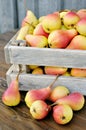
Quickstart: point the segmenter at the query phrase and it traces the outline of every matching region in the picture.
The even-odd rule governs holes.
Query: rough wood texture
[[[4,51],[4,47],[5,47],[10,39],[14,36],[17,31],[17,30],[14,31],[2,34],[0,34],[0,77],[4,77],[5,79],[6,75],[5,72],[7,71],[10,66],[10,64],[6,64]]]
[[[70,0],[72,1],[66,0],[17,0],[18,6],[18,14],[19,22],[19,26],[21,26],[22,19],[24,18],[26,14],[26,10],[30,9],[31,10],[34,12],[37,17],[41,17],[39,16],[45,15],[52,12],[59,10],[68,9],[73,10],[71,9],[78,10],[82,8],[86,8],[86,0]]]
[[[75,112],[74,111],[74,116],[72,120],[69,124],[63,126],[61,125],[56,124],[54,120],[53,121],[52,112],[50,112],[50,113],[45,119],[38,121],[32,118],[32,116],[30,114],[29,110],[26,105],[24,101],[24,99],[26,92],[22,92],[21,90],[21,102],[18,106],[14,107],[8,107],[3,104],[1,100],[0,101],[0,130],[85,130],[86,126],[86,103],[84,107],[81,111]],[[5,80],[0,78],[0,100],[2,96],[2,94],[5,90],[7,86],[6,82]]]
[[[24,99],[26,92],[19,91],[21,92],[21,102],[18,106],[14,107],[8,107],[3,104],[1,100],[2,95],[5,90],[7,87],[7,83],[5,79],[6,72],[9,67],[10,66],[5,63],[4,54],[4,47],[10,39],[15,33],[15,31],[11,32],[10,32],[0,35],[0,130],[85,130],[86,128],[86,102],[84,107],[81,111],[75,112],[74,111],[74,116],[72,120],[69,124],[62,126],[55,123],[52,116],[52,112],[43,120],[40,121],[34,120],[30,114],[29,110],[26,105],[24,101]],[[86,100],[86,96],[85,99]]]
[[[78,50],[74,50],[58,49],[45,48],[41,48],[29,47],[13,46],[9,44],[5,47],[6,49],[5,48],[6,61],[13,64],[21,64],[28,65],[28,64],[44,66],[60,66],[70,68],[86,68],[86,61],[85,59],[86,55],[86,51],[82,50],[84,51]],[[9,53],[9,55],[7,55],[7,50]],[[24,53],[21,53],[22,52]],[[10,57],[7,57],[8,56]]]
[[[17,27],[17,21],[16,6],[16,0],[0,0],[0,33],[5,33],[3,32],[9,31]]]
[[[0,33],[1,33],[12,30],[13,29],[18,27],[18,29],[21,25],[21,23],[26,14],[26,12],[28,9],[33,11],[36,16],[39,17],[43,15],[45,15],[49,13],[51,13],[58,10],[68,9],[72,10],[70,9],[78,10],[82,8],[86,8],[86,0],[70,0],[72,1],[66,0],[0,0],[0,19],[1,17],[0,22]]]
[[[34,88],[43,88],[50,85],[54,80],[56,77],[57,76],[45,75],[34,75],[25,73],[25,70],[24,72],[20,74],[19,78],[20,86],[20,90],[26,91]],[[77,91],[83,93],[81,94],[86,95],[86,78],[78,78],[70,76],[60,76],[56,81],[53,87],[60,85],[67,86],[65,87],[69,88],[70,91],[73,92]],[[8,87],[10,83],[14,78],[15,80],[17,73],[18,75],[18,71],[17,66],[11,66],[11,67],[8,71],[6,75],[7,75],[7,79]]]

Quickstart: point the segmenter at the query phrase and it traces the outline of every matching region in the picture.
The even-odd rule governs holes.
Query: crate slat
[[[31,89],[36,89],[46,87],[50,85],[56,77],[57,76],[45,75],[36,75],[28,74],[25,72],[24,72],[20,74],[19,78],[20,88],[18,89],[22,90],[27,91]],[[66,86],[71,92],[76,92],[74,91],[80,92],[84,95],[86,95],[86,78],[78,78],[70,76],[69,77],[67,76],[59,76],[57,80],[53,86],[54,87],[60,85]],[[13,66],[13,64],[10,69],[8,71],[6,75],[8,83],[8,87],[10,83],[13,79],[15,79],[15,78],[18,73],[17,68],[15,71]]]
[[[5,51],[6,59],[7,63],[18,64],[28,65],[28,64],[44,66],[58,66],[70,68],[85,68],[86,70],[86,59],[85,61],[86,55],[86,51],[78,50],[73,50],[59,49],[43,48],[28,47],[14,46],[13,46],[9,44],[5,47]],[[9,55],[7,55],[7,50],[8,52]]]

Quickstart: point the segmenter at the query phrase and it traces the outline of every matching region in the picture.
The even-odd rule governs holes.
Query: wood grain
[[[61,130],[84,130],[86,127],[86,102],[84,107],[81,111],[75,112],[74,111],[74,116],[70,123],[66,124],[68,125],[61,126],[63,125],[58,125],[53,119],[52,114],[52,110],[45,119],[38,121],[32,118],[32,117],[29,110],[26,105],[24,101],[24,98],[26,94],[27,93],[23,91],[20,91],[21,95],[21,101],[19,105],[15,107],[10,107],[6,106],[2,103],[1,98],[3,93],[6,89],[7,85],[6,81],[4,79],[0,78],[0,129],[3,130],[58,130],[56,129]]]
[[[27,65],[29,64],[43,66],[58,66],[70,68],[85,68],[86,70],[86,61],[85,59],[86,55],[86,51],[78,50],[73,50],[59,49],[43,48],[28,47],[24,47],[14,46],[8,45],[6,48],[8,49],[10,61],[7,61],[13,64],[20,64]],[[21,53],[22,52],[24,53]]]

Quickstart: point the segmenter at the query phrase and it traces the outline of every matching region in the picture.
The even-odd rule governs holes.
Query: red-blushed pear
[[[48,46],[48,41],[46,37],[44,36],[38,35],[34,35],[28,34],[27,36],[26,34],[25,40],[26,38],[27,45],[31,46],[32,47],[36,47],[43,48]]]
[[[86,50],[86,37],[81,35],[78,35],[74,37],[66,48],[67,49],[73,49],[82,50]]]
[[[77,13],[80,18],[80,19],[85,18],[86,18],[86,9],[81,9],[77,11]]]
[[[64,86],[57,86],[53,88],[51,93],[49,97],[49,100],[53,102],[54,102],[58,99],[63,97],[69,94],[70,92],[68,88]]]
[[[37,100],[44,100],[48,99],[49,96],[52,90],[53,89],[51,89],[55,81],[57,80],[58,76],[56,76],[55,80],[47,87],[46,88],[34,89],[30,90],[26,93],[25,100],[26,105],[30,108],[33,102]]]
[[[30,108],[30,112],[33,118],[39,120],[44,119],[48,114],[50,110],[50,106],[48,105],[47,104],[47,103],[42,100],[37,100],[33,102]]]
[[[64,125],[68,123],[72,120],[73,116],[73,111],[70,106],[65,104],[66,105],[57,105],[53,107],[53,118],[57,124],[59,124]]]
[[[74,28],[74,27],[76,24],[80,19],[76,12],[70,11],[69,10],[63,18],[63,22],[65,26],[69,29]]]
[[[63,18],[67,13],[67,12],[71,10],[66,10],[68,9],[61,11],[60,12],[61,23],[63,24]]]
[[[48,37],[48,43],[50,48],[66,48],[69,43],[73,38],[74,37],[77,35],[77,31],[74,29],[70,29],[68,30],[56,30],[50,33]]]
[[[86,18],[81,19],[78,23],[77,23],[75,27],[76,27],[76,29],[79,33],[80,34],[84,36],[86,36]]]
[[[61,21],[60,17],[59,12],[58,13],[54,13],[46,15],[43,20],[42,23],[43,28],[45,31],[45,32],[49,33],[53,31],[54,30],[60,29],[61,27]]]
[[[33,35],[40,35],[44,36],[48,38],[49,33],[46,33],[43,28],[41,23],[39,23],[35,28],[33,32]]]
[[[34,13],[30,10],[27,10],[27,12],[26,17],[22,20],[28,23],[34,27],[36,27],[37,23],[38,25],[38,20]]]
[[[21,99],[20,93],[19,90],[18,75],[17,78],[11,81],[10,85],[8,87],[5,91],[2,96],[2,101],[5,105],[10,106],[15,106],[19,104]]]
[[[71,76],[80,77],[86,77],[86,69],[74,68],[72,68],[70,72]]]
[[[61,104],[65,104],[69,105],[72,109],[72,110],[76,111],[81,110],[84,106],[85,102],[85,98],[84,97],[81,93],[77,92],[72,92],[74,93],[71,93],[68,95],[59,99],[54,103],[53,104],[53,105],[58,104],[58,105]]]
[[[44,69],[45,74],[52,75],[60,75],[64,74],[67,70],[68,69],[64,67],[52,66],[45,66]]]

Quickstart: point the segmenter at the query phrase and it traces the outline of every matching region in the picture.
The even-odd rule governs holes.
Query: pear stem
[[[17,75],[16,80],[18,80],[19,76],[22,71],[22,65],[21,64],[17,65],[19,66],[19,71]]]
[[[51,104],[50,103],[50,107],[58,104],[59,103],[55,102]]]
[[[60,76],[62,75],[57,75],[55,79],[49,86],[51,88],[54,84],[55,83],[59,76]]]

